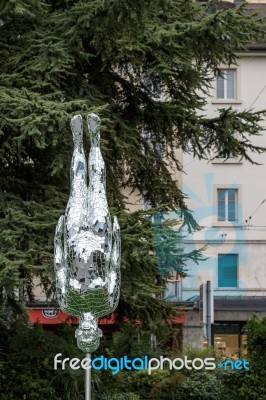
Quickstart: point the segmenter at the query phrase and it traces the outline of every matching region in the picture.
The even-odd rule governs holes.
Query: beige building
[[[214,323],[212,327],[212,343],[221,353],[230,356],[238,353],[246,338],[245,324],[255,311],[262,316],[266,316],[266,187],[265,183],[266,167],[266,154],[255,155],[250,153],[251,158],[261,165],[253,165],[239,158],[223,159],[222,148],[219,156],[207,161],[200,161],[187,154],[183,155],[184,169],[186,173],[183,178],[183,191],[189,196],[188,205],[194,212],[197,222],[202,226],[202,230],[191,235],[187,241],[188,249],[206,247],[205,255],[209,258],[198,266],[189,266],[189,276],[180,283],[180,301],[194,301],[194,309],[188,312],[187,321],[183,328],[183,344],[203,347],[206,343],[203,326],[199,323],[198,307],[199,285],[211,280],[214,296]],[[262,43],[250,47],[250,51],[238,55],[238,61],[236,66],[221,65],[223,75],[214,78],[205,112],[209,117],[217,116],[217,109],[231,107],[239,111],[251,108],[258,111],[266,108],[266,45]],[[252,143],[266,148],[266,126],[263,122],[260,136],[253,138]],[[260,12],[266,13],[266,5],[257,5]]]

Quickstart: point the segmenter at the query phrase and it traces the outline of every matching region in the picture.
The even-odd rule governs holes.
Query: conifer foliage
[[[41,275],[44,286],[47,282],[46,275],[53,270],[53,238],[56,221],[66,205],[69,189],[69,169],[72,150],[72,140],[69,125],[70,118],[78,112],[84,116],[91,111],[99,114],[102,119],[102,149],[107,168],[109,205],[123,211],[125,204],[120,188],[125,184],[137,190],[154,206],[163,205],[164,210],[178,207],[185,209],[184,198],[169,170],[170,164],[182,169],[174,150],[178,148],[202,158],[207,158],[213,150],[222,148],[225,155],[239,155],[251,161],[251,152],[259,153],[264,150],[252,144],[252,136],[259,134],[263,113],[226,111],[220,110],[216,118],[209,119],[199,112],[205,105],[204,96],[211,84],[210,70],[216,71],[221,63],[229,64],[234,62],[236,52],[243,51],[249,43],[260,38],[260,22],[253,18],[244,6],[220,8],[220,1],[198,3],[193,0],[24,0],[0,1],[0,225],[0,284],[8,295],[22,281],[27,284],[28,295],[31,296],[32,275]],[[141,241],[151,231],[137,214],[128,230],[135,226],[137,234],[142,230],[139,245],[132,243],[131,266],[126,262],[131,281],[124,278],[124,302],[128,301],[137,287],[147,295],[155,312],[155,301],[150,283],[155,281],[151,274],[149,282],[140,279],[153,261],[141,253]],[[129,249],[130,240],[134,242],[134,231],[130,237],[125,233],[124,249]],[[152,132],[152,140],[146,141],[144,132]],[[139,304],[139,310],[147,311],[139,301],[131,310]],[[239,134],[237,143],[233,135],[236,130]],[[159,88],[161,97],[154,92]],[[141,302],[146,297],[137,296]]]

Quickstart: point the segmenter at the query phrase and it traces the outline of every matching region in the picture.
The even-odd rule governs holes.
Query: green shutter
[[[236,287],[238,286],[237,282],[237,278],[238,272],[237,274],[238,266],[238,254],[219,254],[218,257],[218,287]]]

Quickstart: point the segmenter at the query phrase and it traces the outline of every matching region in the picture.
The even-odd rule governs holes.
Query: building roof
[[[248,5],[248,9],[254,11],[257,15],[258,19],[261,19],[266,18],[266,4],[264,3],[253,3]],[[254,43],[249,46],[249,50],[252,52],[256,52],[265,51],[266,49],[266,37],[265,40],[264,40],[260,42]],[[264,31],[266,32],[266,27],[265,25]]]
[[[214,311],[247,311],[262,312],[266,312],[266,296],[214,296]],[[175,304],[179,307],[185,310],[194,309],[199,309],[199,296],[196,295],[189,299],[185,301],[180,301],[175,298],[168,298],[167,300]]]
[[[214,298],[214,311],[248,311],[261,312],[266,311],[266,297],[260,296],[218,296]]]
[[[249,10],[256,14],[255,18],[260,19],[266,18],[266,3],[247,3],[247,10]],[[264,40],[260,42],[254,43],[248,46],[248,48],[247,52],[262,52],[266,50],[266,36]],[[219,4],[219,8],[226,10],[234,8],[240,4],[238,3],[233,3],[226,1],[224,1]],[[264,31],[266,32],[266,25]]]

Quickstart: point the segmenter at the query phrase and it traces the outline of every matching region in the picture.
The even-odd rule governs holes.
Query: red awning
[[[78,325],[79,321],[78,318],[70,316],[59,309],[28,309],[29,318],[29,322],[32,324],[38,323],[43,324],[59,324],[63,323],[76,324]],[[115,323],[116,319],[115,313],[113,313],[105,318],[100,318],[99,325],[112,325]],[[172,317],[170,321],[174,324],[181,324],[185,323],[186,318],[184,310],[180,311],[181,315],[177,317]],[[138,320],[137,323],[141,323]]]
[[[76,324],[78,325],[79,319],[71,316],[65,313],[59,309],[28,309],[29,318],[29,322],[32,324],[38,323],[43,324],[59,324],[63,323]],[[99,320],[99,324],[105,324],[111,325],[115,323],[115,315],[114,313],[106,318],[102,318]]]

